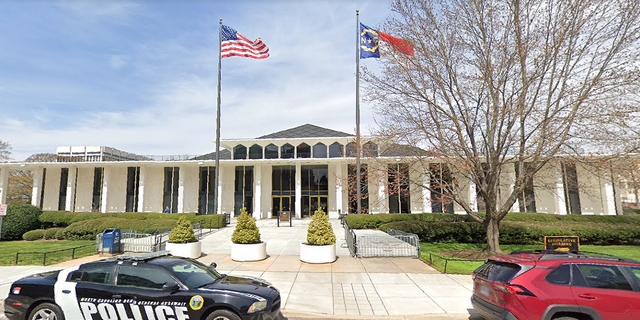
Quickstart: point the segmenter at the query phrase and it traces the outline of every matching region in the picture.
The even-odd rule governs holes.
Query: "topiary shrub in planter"
[[[176,227],[173,228],[169,235],[169,241],[166,245],[166,249],[170,251],[172,255],[176,256],[192,258],[198,258],[201,254],[201,244],[195,236],[193,230],[192,223],[184,216],[182,216],[178,219]]]
[[[307,243],[301,243],[300,252],[300,260],[309,263],[330,263],[336,261],[336,250],[335,246],[336,238],[327,214],[320,208],[314,212],[314,214],[308,228],[307,237]]]
[[[246,209],[242,207],[240,216],[237,219],[237,224],[232,236],[232,247],[231,258],[235,261],[256,261],[266,259],[266,243],[261,241],[259,229],[256,224],[256,219],[250,216]]]

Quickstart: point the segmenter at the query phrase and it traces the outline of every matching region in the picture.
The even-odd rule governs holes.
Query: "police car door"
[[[102,315],[101,319],[107,319],[115,313],[105,302],[113,298],[111,292],[113,287],[114,263],[96,263],[82,265],[76,269],[67,269],[60,272],[58,279],[54,287],[54,293],[56,302],[62,309],[66,319],[99,319],[101,318],[92,314]]]
[[[122,262],[118,265],[115,289],[120,295],[121,301],[115,307],[126,311],[127,318],[120,317],[120,320],[161,320],[176,320],[197,319],[189,314],[190,310],[187,305],[189,299],[182,291],[183,287],[176,281],[166,269],[151,265],[134,262]]]

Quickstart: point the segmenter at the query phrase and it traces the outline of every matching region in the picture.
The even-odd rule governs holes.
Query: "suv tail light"
[[[524,287],[520,285],[516,285],[504,284],[495,282],[494,281],[493,286],[495,289],[503,292],[512,294],[517,295],[522,295],[535,297],[535,295],[527,289]]]

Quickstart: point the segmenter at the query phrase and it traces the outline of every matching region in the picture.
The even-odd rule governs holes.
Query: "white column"
[[[7,191],[8,187],[8,183],[9,169],[5,168],[1,169],[0,170],[0,204],[6,204]]]
[[[146,172],[147,172],[146,166],[140,166],[139,178],[138,195],[138,212],[145,212],[144,208],[145,202],[144,200],[145,196],[145,187],[144,189]]]
[[[469,194],[468,193],[469,199],[469,205],[474,213],[478,211],[478,207],[477,194],[476,184],[470,181],[469,182],[469,190],[468,188]]]
[[[77,173],[76,167],[69,167],[68,172],[69,172],[67,181],[66,192],[67,196],[67,200],[65,204],[65,211],[71,212],[75,212],[74,204],[75,196],[76,196],[75,192]]]
[[[295,177],[296,181],[295,194],[295,213],[297,218],[301,220],[302,216],[301,189],[301,163],[297,162],[299,163],[296,163],[296,170]]]
[[[422,192],[423,202],[423,211],[427,213],[432,213],[431,193],[429,189],[427,188],[423,188]],[[423,182],[424,186],[429,186],[430,184],[430,175],[428,171],[423,174]]]
[[[179,166],[178,169],[178,173],[179,177],[178,182],[179,183],[178,190],[178,196],[177,213],[183,213],[184,211],[184,203],[185,205],[184,196],[184,185],[185,177],[186,175],[184,166]]]
[[[343,169],[342,171],[343,166],[341,163],[337,163],[335,167],[336,184],[336,190],[335,194],[336,204],[336,210],[340,210],[341,215],[346,213],[343,207],[343,193],[342,195],[343,190],[342,183],[346,180],[348,184],[348,179],[344,179],[342,175]]]
[[[223,182],[225,178],[224,170],[221,170],[221,168],[216,168],[216,170],[219,170],[218,176],[219,175],[217,190],[217,207],[215,211],[218,214],[222,214],[223,212],[222,196],[222,192],[223,188],[222,189]],[[234,215],[233,210],[233,206],[232,208],[229,212],[232,218]],[[233,189],[231,189],[232,195],[233,193]]]
[[[41,201],[41,194],[42,196],[41,188],[43,185],[43,168],[39,167],[33,169],[33,171],[32,198],[31,203],[33,206],[39,207],[39,205]]]
[[[266,211],[264,217],[262,213],[261,198],[261,190],[262,166],[259,164],[254,166],[253,177],[254,188],[253,189],[253,217],[257,219],[266,218]]]
[[[556,214],[567,215],[567,211],[566,202],[567,200],[565,196],[565,191],[563,179],[564,173],[560,164],[558,167],[556,174],[556,179],[555,192],[554,192],[556,199]]]
[[[110,181],[111,170],[110,167],[106,166],[103,169],[102,193],[101,202],[101,212],[103,213],[107,213],[108,205],[108,185]]]

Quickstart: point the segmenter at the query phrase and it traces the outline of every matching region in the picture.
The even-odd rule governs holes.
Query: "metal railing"
[[[14,265],[18,265],[21,256],[32,255],[42,255],[42,265],[47,265],[47,256],[51,257],[52,256],[57,257],[55,256],[60,256],[63,252],[70,251],[72,260],[76,258],[76,250],[83,249],[92,246],[94,246],[90,244],[82,246],[76,247],[50,251],[46,252],[16,252],[15,257]]]
[[[357,255],[357,251],[356,238],[357,238],[355,232],[351,229],[347,223],[343,223],[343,225],[345,232],[345,240],[347,244],[350,254],[354,257],[358,256]]]
[[[419,239],[418,235],[411,233],[406,232],[399,230],[388,228],[387,230],[387,234],[392,236],[407,243],[416,249],[416,255],[413,257],[419,258],[420,256],[420,248]]]
[[[140,233],[134,230],[126,230],[122,232],[120,241],[121,245],[121,251],[126,252],[154,252],[164,250],[167,242],[169,241],[169,235],[172,230],[168,230],[157,233]],[[211,229],[205,229],[197,222],[193,227],[195,237],[199,240],[211,232]],[[103,243],[102,238],[102,234],[98,234],[96,237],[96,252],[102,252],[102,247]]]
[[[442,269],[437,266],[433,257],[435,257],[439,259],[444,261],[443,273],[447,274],[447,269],[449,265],[449,262],[475,262],[482,263],[486,260],[472,259],[448,258],[431,252],[425,251],[426,254],[428,254],[428,263],[432,266],[438,270]]]
[[[408,233],[402,234],[397,233],[394,235],[386,234],[374,235],[370,234],[360,235],[357,238],[356,247],[357,257],[408,257],[419,258],[419,239],[417,235]]]

